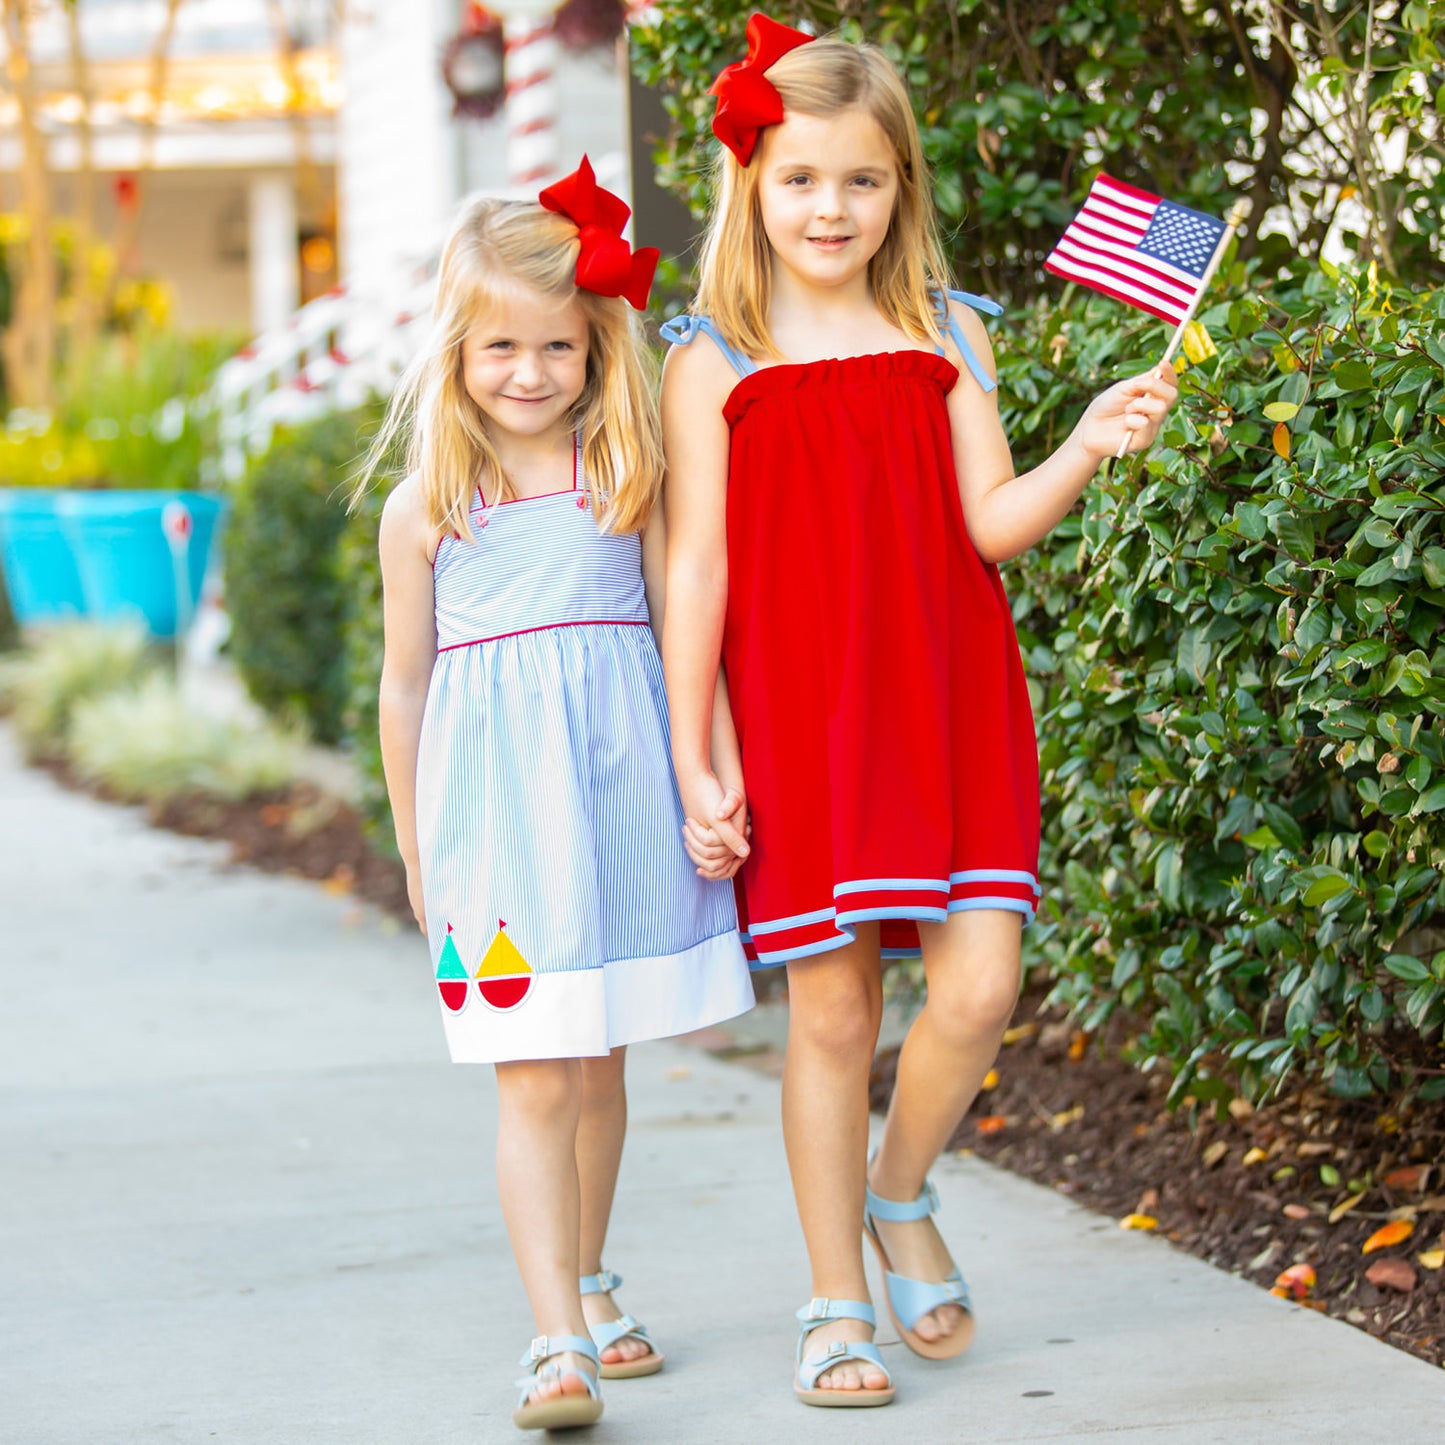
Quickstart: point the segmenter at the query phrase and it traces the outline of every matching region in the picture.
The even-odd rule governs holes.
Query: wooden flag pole
[[[1236,230],[1251,210],[1249,200],[1242,198],[1235,202],[1226,218],[1226,226],[1210,259],[1188,311],[1178,324],[1160,362],[1169,362],[1181,345],[1186,329],[1194,317],[1206,293],[1226,249]],[[1126,432],[1116,453],[1116,459],[1124,456],[1132,433]]]

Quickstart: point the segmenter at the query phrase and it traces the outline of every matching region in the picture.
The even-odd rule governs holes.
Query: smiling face
[[[483,414],[488,430],[497,441],[508,435],[536,440],[559,439],[567,427],[567,416],[586,386],[590,323],[575,295],[562,299],[522,286],[510,287],[464,337],[460,348],[464,389]]]
[[[823,118],[789,111],[782,122],[765,130],[755,163],[758,167],[758,200],[763,227],[777,263],[806,285],[828,288],[843,286],[866,276],[868,264],[883,244],[893,218],[899,186],[895,154],[883,129],[868,112],[854,106]]]

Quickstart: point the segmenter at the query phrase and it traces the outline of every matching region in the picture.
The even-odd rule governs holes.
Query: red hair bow
[[[599,186],[589,161],[585,154],[577,170],[542,191],[538,198],[541,205],[577,224],[581,244],[576,267],[577,286],[607,297],[623,296],[637,311],[645,308],[660,252],[651,246],[633,251],[621,235],[631,210],[620,197]]]
[[[745,168],[750,164],[761,128],[781,122],[785,112],[780,94],[764,73],[784,55],[814,38],[759,14],[754,14],[747,24],[748,52],[746,59],[725,67],[708,91],[718,98],[712,125],[713,132]]]

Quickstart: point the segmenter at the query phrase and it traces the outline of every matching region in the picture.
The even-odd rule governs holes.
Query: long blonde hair
[[[583,470],[598,520],[616,533],[635,532],[646,523],[660,491],[663,462],[653,376],[655,365],[624,299],[600,296],[575,286],[575,270],[580,244],[576,224],[533,203],[483,198],[465,205],[442,251],[429,341],[398,382],[384,421],[360,469],[355,495],[358,499],[404,441],[406,472],[418,474],[428,519],[433,527],[473,540],[467,514],[477,485],[489,499],[506,500],[514,494],[478,408],[468,395],[463,382],[462,343],[469,331],[483,322],[509,287],[518,283],[564,302],[575,298],[587,318],[589,334],[585,385],[568,418],[581,440]]]
[[[790,50],[765,72],[781,97],[786,111],[825,119],[856,106],[877,121],[893,148],[900,188],[887,236],[869,265],[869,282],[878,308],[886,319],[912,337],[942,343],[940,294],[949,281],[916,121],[901,78],[888,57],[878,47],[824,37]],[[720,153],[714,208],[701,254],[701,281],[694,309],[711,317],[730,345],[749,357],[783,360],[766,324],[771,297],[771,251],[761,220],[757,154],[746,168],[724,147]]]

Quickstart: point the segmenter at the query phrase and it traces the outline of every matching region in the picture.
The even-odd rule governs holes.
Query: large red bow
[[[576,283],[579,287],[607,297],[623,296],[637,311],[645,308],[660,252],[651,246],[632,250],[621,235],[631,210],[621,198],[598,185],[588,158],[584,156],[577,170],[542,191],[538,199],[542,206],[569,219],[578,226],[581,245],[576,266]]]
[[[761,14],[754,14],[747,24],[748,52],[746,59],[725,67],[708,91],[719,98],[712,123],[713,132],[745,168],[750,164],[761,127],[781,122],[785,113],[781,97],[764,72],[785,54],[811,40],[811,36],[774,21]]]

